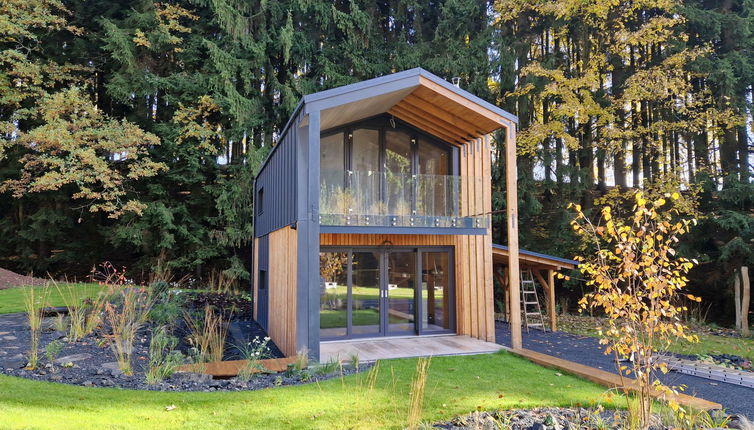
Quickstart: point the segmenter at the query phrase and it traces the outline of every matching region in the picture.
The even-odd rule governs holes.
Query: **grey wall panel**
[[[260,237],[291,224],[296,221],[296,187],[298,171],[296,167],[299,126],[302,116],[299,110],[295,119],[280,138],[263,166],[256,179],[255,200],[255,236]],[[259,190],[263,190],[262,214],[259,213]]]

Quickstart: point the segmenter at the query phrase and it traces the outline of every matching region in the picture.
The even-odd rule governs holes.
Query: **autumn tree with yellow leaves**
[[[642,429],[648,427],[651,414],[653,393],[673,394],[675,389],[664,385],[657,377],[657,372],[667,373],[668,369],[665,363],[656,360],[656,352],[676,341],[698,341],[695,335],[690,334],[679,316],[686,310],[682,298],[699,301],[697,297],[683,293],[688,281],[686,275],[696,262],[676,255],[675,247],[682,235],[688,232],[695,219],[683,219],[675,203],[682,199],[677,191],[652,200],[639,190],[634,196],[633,213],[623,218],[614,218],[610,205],[602,207],[599,223],[592,222],[579,205],[572,205],[577,214],[571,225],[576,233],[592,243],[596,250],[591,258],[580,258],[579,268],[592,290],[583,297],[579,304],[582,311],[591,308],[603,311],[607,318],[606,326],[600,328],[600,343],[606,346],[605,353],[615,355],[621,375],[635,378],[639,409],[629,408]],[[670,395],[667,402],[674,410],[679,408]]]

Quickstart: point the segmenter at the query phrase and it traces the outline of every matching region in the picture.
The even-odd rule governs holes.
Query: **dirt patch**
[[[44,279],[21,275],[11,271],[4,269],[0,268],[0,290],[5,289],[12,287],[27,285],[41,285],[47,281]]]

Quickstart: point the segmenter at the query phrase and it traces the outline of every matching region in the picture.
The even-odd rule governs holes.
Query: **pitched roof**
[[[302,103],[306,112],[321,111],[320,121],[322,130],[328,129],[383,113],[388,113],[451,143],[461,145],[501,128],[517,123],[517,117],[421,68],[416,68],[303,96]]]
[[[520,249],[519,252],[521,262],[523,266],[539,266],[547,268],[551,268],[556,270],[563,269],[573,269],[577,267],[579,263],[578,261],[563,258],[541,253]],[[508,246],[497,244],[492,244],[493,252],[493,260],[497,263],[507,264],[508,250]]]

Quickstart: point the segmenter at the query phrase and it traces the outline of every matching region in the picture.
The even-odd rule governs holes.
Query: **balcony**
[[[320,225],[326,226],[443,228],[470,229],[486,229],[489,225],[489,216],[484,213],[481,195],[484,185],[483,178],[445,175],[397,174],[389,172],[328,170],[322,170],[320,177]],[[472,195],[476,189],[479,194],[478,198]]]

